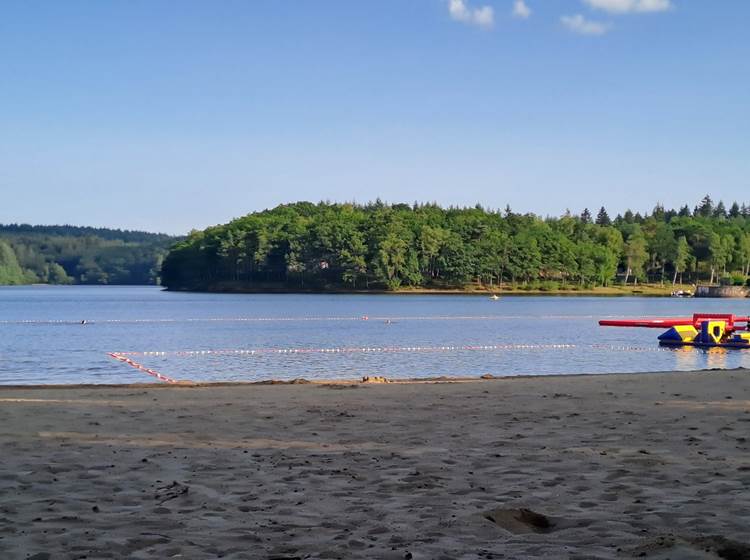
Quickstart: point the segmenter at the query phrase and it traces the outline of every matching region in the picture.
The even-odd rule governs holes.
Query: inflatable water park
[[[732,314],[695,314],[691,317],[681,318],[637,319],[599,320],[599,326],[622,327],[663,328],[669,329],[658,337],[659,345],[666,346],[725,347],[730,348],[750,348],[750,334],[749,327],[750,317],[743,317]]]

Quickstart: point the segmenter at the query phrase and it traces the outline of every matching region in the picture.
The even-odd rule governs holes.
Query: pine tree
[[[723,202],[724,201],[719,201],[719,203],[718,203],[713,211],[712,215],[717,218],[726,218],[727,214],[725,206]]]
[[[605,208],[602,206],[599,211],[596,218],[596,224],[602,226],[610,226],[611,222],[610,218]]]
[[[707,194],[701,201],[699,205],[695,207],[694,214],[696,216],[706,217],[710,217],[713,213],[714,209],[713,202],[710,196]]]
[[[589,224],[592,222],[592,218],[590,212],[586,207],[581,214],[580,216],[581,222],[585,224]]]

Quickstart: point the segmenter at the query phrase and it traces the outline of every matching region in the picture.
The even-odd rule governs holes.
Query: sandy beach
[[[143,558],[385,558],[389,559],[490,558],[750,558],[750,373],[736,370],[686,373],[523,378],[431,383],[258,385],[191,387],[145,386],[0,389],[0,559]]]

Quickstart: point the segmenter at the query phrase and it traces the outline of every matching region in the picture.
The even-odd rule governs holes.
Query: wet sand
[[[390,558],[397,559],[468,558],[750,558],[750,372],[738,370],[661,374],[517,378],[456,383],[323,384],[186,387],[148,386],[49,388],[0,388],[0,559],[136,558]]]

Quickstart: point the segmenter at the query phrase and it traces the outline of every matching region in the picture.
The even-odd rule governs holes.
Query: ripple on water
[[[173,378],[198,380],[325,379],[354,378],[365,375],[414,377],[626,372],[712,368],[750,367],[750,352],[659,351],[656,341],[659,330],[600,328],[597,317],[678,316],[701,312],[736,312],[737,301],[628,298],[507,297],[495,302],[477,296],[368,296],[175,294],[151,287],[73,287],[45,289],[1,289],[0,384],[97,382],[104,383],[154,382],[154,378],[109,358],[107,352],[230,349],[463,346],[480,345],[577,345],[576,349],[552,348],[472,351],[340,353],[178,357],[170,355],[138,358],[145,365]],[[31,324],[25,320],[65,321],[69,323]],[[81,317],[91,321],[81,326]],[[251,320],[213,320],[226,318]]]

